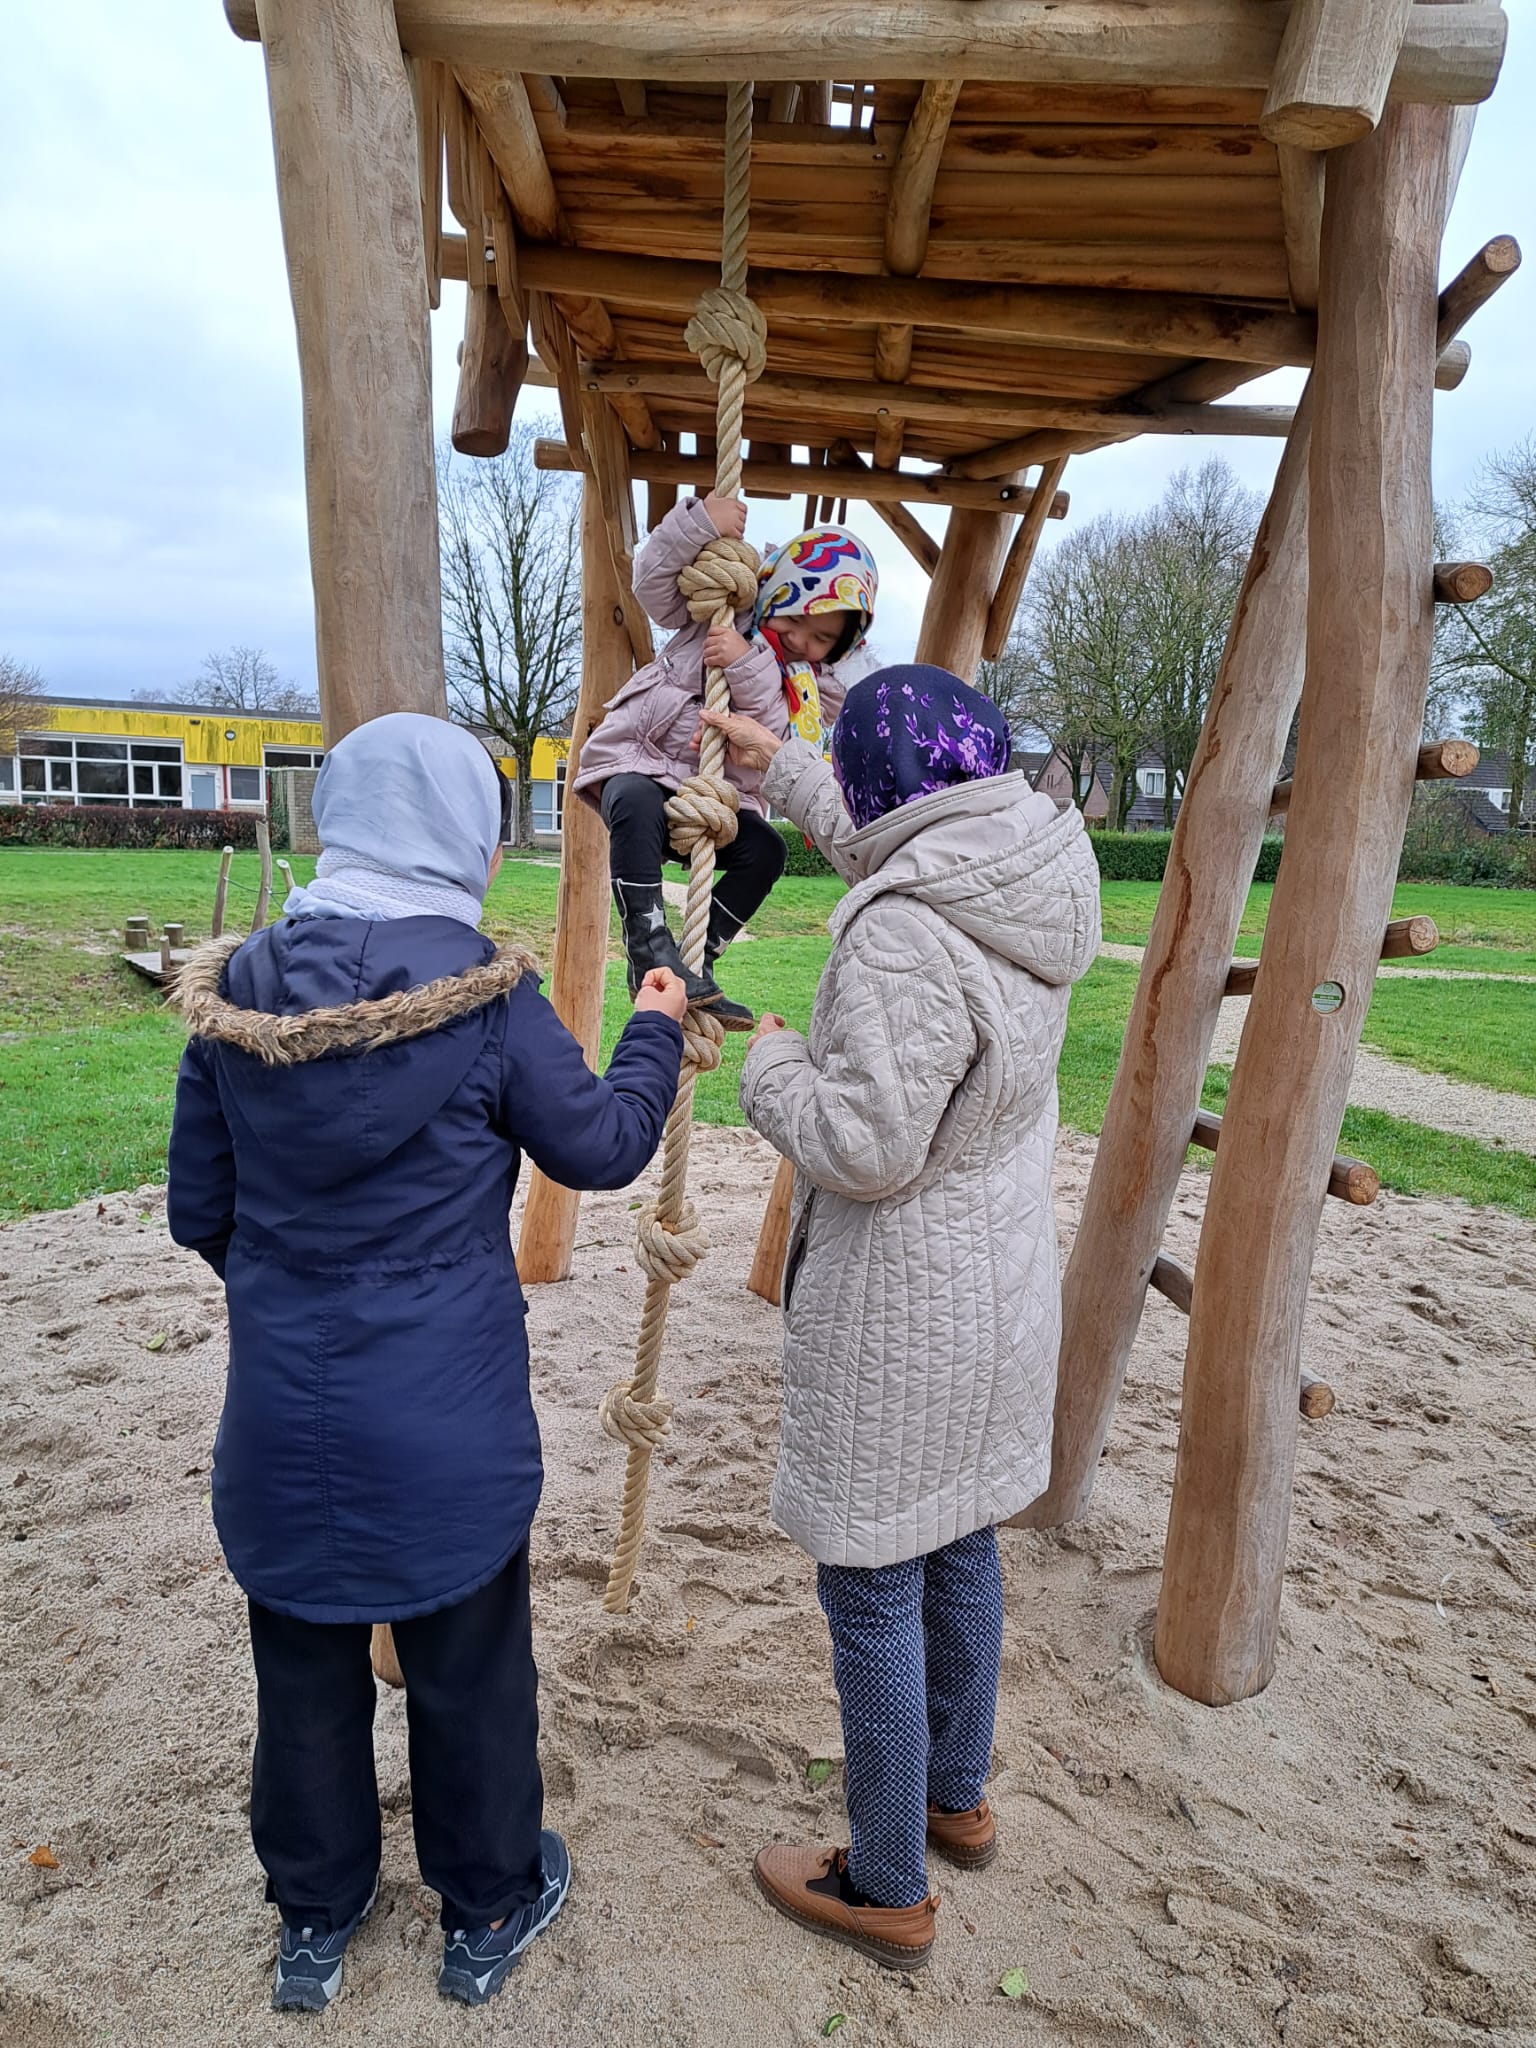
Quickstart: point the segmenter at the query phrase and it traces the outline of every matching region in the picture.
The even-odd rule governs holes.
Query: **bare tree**
[[[445,651],[450,701],[457,714],[485,729],[503,744],[518,766],[514,843],[525,847],[533,842],[532,773],[536,742],[556,737],[574,708],[579,680],[581,623],[579,513],[576,493],[567,478],[534,468],[533,443],[540,426],[516,426],[507,453],[493,460],[456,460],[444,449],[439,460]]]
[[[18,732],[27,728],[29,718],[43,691],[43,678],[38,670],[9,655],[0,654],[0,753],[8,754],[14,751]]]
[[[1495,576],[1491,592],[1471,606],[1444,605],[1438,608],[1432,719],[1445,726],[1454,725],[1485,748],[1507,753],[1510,765],[1509,819],[1512,831],[1522,827],[1528,790],[1536,786],[1536,436],[1486,460],[1466,504],[1466,516],[1472,527],[1491,543],[1487,558]]]
[[[196,678],[164,689],[142,689],[134,692],[134,701],[199,704],[235,713],[284,717],[318,717],[319,705],[316,695],[283,678],[264,650],[241,645],[206,655]]]

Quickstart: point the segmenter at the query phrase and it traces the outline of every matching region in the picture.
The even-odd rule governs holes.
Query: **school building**
[[[42,696],[28,706],[29,728],[18,733],[11,754],[0,753],[0,803],[181,807],[221,811],[262,810],[269,804],[271,771],[316,768],[324,757],[319,718],[244,714],[201,705]],[[533,806],[535,832],[555,835],[561,828],[565,770],[563,742],[540,740],[534,755]],[[500,764],[509,775],[516,773],[509,758]]]

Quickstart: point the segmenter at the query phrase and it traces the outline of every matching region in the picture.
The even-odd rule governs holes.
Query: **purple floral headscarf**
[[[957,784],[999,776],[1008,770],[1012,741],[1005,719],[993,703],[947,670],[927,664],[883,668],[855,685],[846,696],[832,734],[832,764],[853,824],[861,828],[908,802]]]

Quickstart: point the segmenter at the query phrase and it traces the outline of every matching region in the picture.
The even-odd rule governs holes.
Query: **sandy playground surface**
[[[944,1894],[934,1966],[904,1980],[773,1917],[750,1882],[750,1853],[770,1837],[843,1839],[839,1771],[812,1790],[806,1764],[841,1754],[828,1654],[808,1563],[764,1518],[776,1413],[777,1316],[742,1288],[772,1162],[749,1133],[703,1131],[694,1174],[718,1238],[708,1278],[676,1301],[667,1380],[681,1414],[652,1490],[650,1535],[634,1612],[618,1622],[599,1613],[622,1454],[597,1433],[593,1410],[633,1334],[642,1287],[629,1250],[628,1196],[588,1200],[574,1284],[535,1293],[531,1327],[549,1473],[534,1562],[550,1818],[570,1839],[577,1879],[566,1913],[484,2014],[439,2005],[433,1987],[439,1935],[412,1856],[401,1698],[381,1695],[377,1729],[386,1841],[379,1907],[352,1949],[346,1994],[322,2021],[278,2020],[266,2008],[276,1917],[263,1904],[243,1814],[253,1709],[242,1602],[219,1561],[206,1503],[222,1369],[222,1297],[199,1262],[170,1248],[152,1190],[0,1231],[0,1489],[5,1585],[0,1662],[0,2040],[6,2048],[277,2043],[311,2032],[336,2045],[810,2043],[841,2013],[840,2040],[932,2048],[1001,2044],[1530,2044],[1536,2040],[1536,1256],[1536,1228],[1501,1214],[1385,1195],[1370,1211],[1329,1204],[1308,1322],[1307,1363],[1338,1386],[1337,1413],[1303,1430],[1279,1676],[1260,1700],[1212,1713],[1161,1687],[1147,1653],[1174,1446],[1182,1319],[1152,1298],[1090,1520],[1059,1539],[1009,1531],[1004,1540],[1009,1629],[993,1791],[1005,1848],[990,1873],[935,1872]],[[1092,1146],[1065,1138],[1057,1167],[1063,1236],[1076,1218]],[[1191,1254],[1206,1184],[1190,1175],[1174,1212],[1172,1248]],[[1014,1967],[1030,1978],[1021,2003],[996,1989]]]

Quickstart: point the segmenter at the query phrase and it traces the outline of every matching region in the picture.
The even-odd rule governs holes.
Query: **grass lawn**
[[[1431,915],[1438,926],[1442,944],[1422,963],[1433,967],[1503,975],[1536,974],[1536,892],[1404,883],[1394,891],[1392,916]],[[1148,940],[1160,886],[1152,882],[1108,882],[1102,888],[1104,939],[1118,943],[1142,945]],[[1250,888],[1234,951],[1241,955],[1258,955],[1274,885],[1256,883]]]
[[[142,910],[158,925],[180,916],[193,939],[205,936],[219,857],[203,852],[107,852],[17,849],[0,854],[0,1218],[66,1205],[96,1193],[162,1178],[181,1028],[154,990],[118,960],[123,916]],[[1366,1034],[1396,1056],[1503,1087],[1532,1089],[1518,1062],[1536,1006],[1525,988],[1406,981],[1380,991]],[[1536,1161],[1429,1132],[1394,1118],[1350,1111],[1342,1143],[1376,1164],[1386,1185],[1409,1192],[1456,1194],[1536,1215]],[[731,950],[723,977],[731,992],[804,1028],[828,945],[824,924],[842,889],[827,877],[783,880],[757,922],[755,941]],[[1075,991],[1059,1080],[1063,1123],[1092,1135],[1100,1127],[1137,975],[1129,964],[1101,960]],[[498,939],[516,938],[549,959],[559,873],[552,861],[508,861],[488,897],[486,928]],[[1468,948],[1536,946],[1536,908],[1506,891],[1400,890],[1399,914],[1427,908],[1450,929],[1450,897],[1469,900],[1481,922]],[[708,1123],[738,1123],[737,1086],[746,1038],[731,1036],[721,1068],[698,1085],[697,1114]],[[1153,887],[1113,883],[1105,888],[1107,933],[1145,937]],[[230,923],[248,920],[255,903],[255,856],[237,855],[230,894]],[[621,966],[610,961],[605,1008],[605,1054],[629,1010]],[[1206,1105],[1219,1108],[1227,1083],[1219,1068],[1207,1084]],[[313,863],[293,863],[303,879]]]

